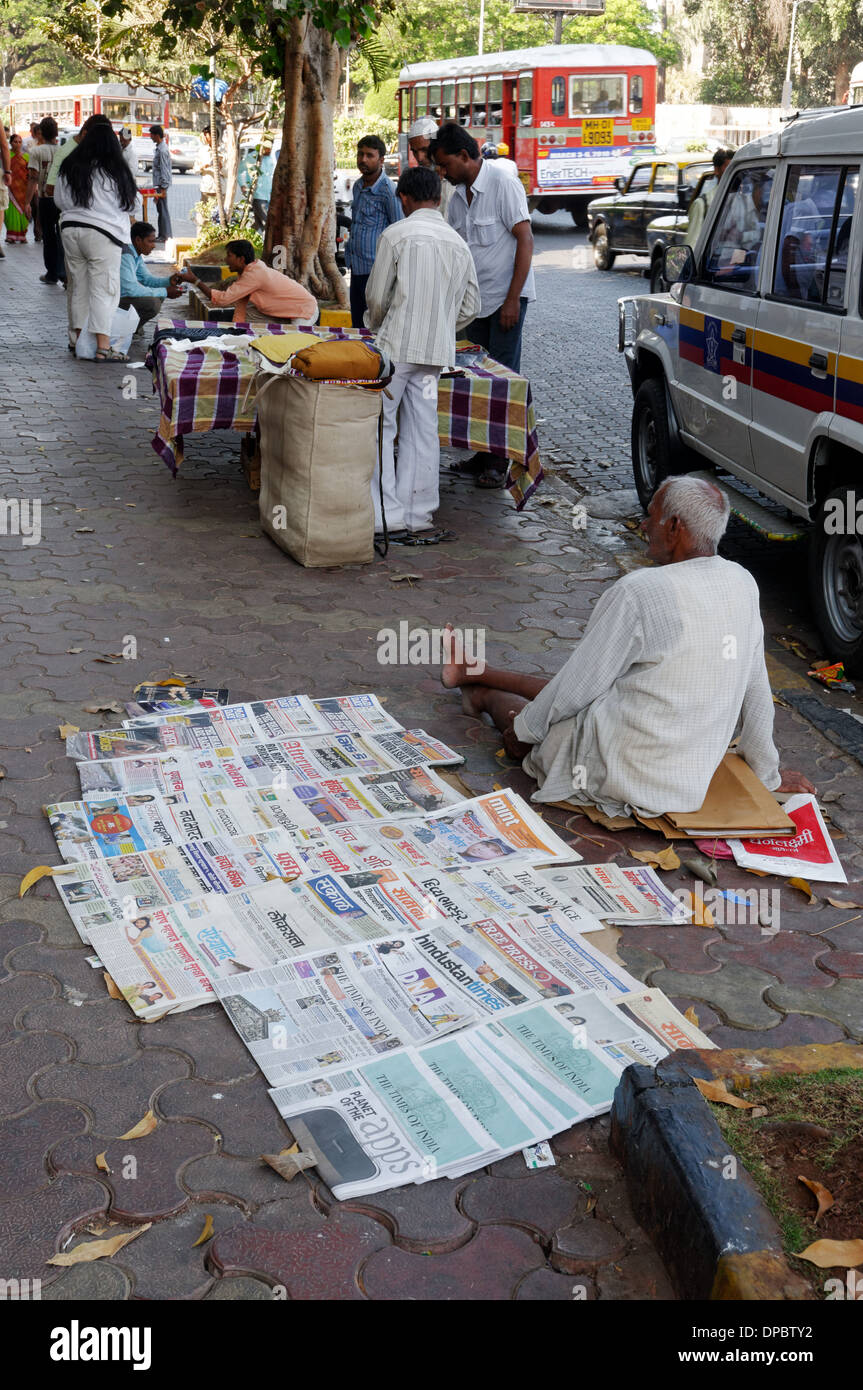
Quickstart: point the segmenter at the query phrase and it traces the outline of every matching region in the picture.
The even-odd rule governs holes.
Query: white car
[[[632,451],[636,487],[645,507],[660,481],[674,473],[708,470],[730,497],[733,511],[772,539],[792,540],[808,532],[811,599],[828,657],[863,672],[863,213],[859,176],[863,162],[863,108],[798,114],[778,132],[742,147],[721,179],[694,249],[682,244],[665,250],[663,274],[672,292],[621,299],[619,346],[625,353],[633,390]]]

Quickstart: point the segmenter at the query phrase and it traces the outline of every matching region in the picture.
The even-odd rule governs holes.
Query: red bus
[[[147,136],[150,124],[160,124],[167,130],[169,126],[169,103],[167,95],[159,87],[135,89],[121,83],[92,83],[43,88],[11,88],[9,103],[12,129],[23,134],[28,133],[30,124],[47,116],[53,116],[62,130],[77,130],[86,118],[93,114],[106,114],[116,130],[126,125],[136,137]]]
[[[506,143],[518,167],[531,210],[549,213],[566,208],[577,224],[586,220],[587,202],[612,185],[616,176],[628,173],[632,160],[653,152],[655,141],[656,58],[646,50],[620,45],[556,45],[409,65],[402,69],[399,79],[400,168],[408,164],[407,131],[414,120],[428,114],[439,122],[455,121],[467,128],[478,142]]]

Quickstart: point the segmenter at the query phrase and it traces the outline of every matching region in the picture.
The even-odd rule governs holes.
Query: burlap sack
[[[257,411],[261,437],[261,488],[259,498],[261,526],[268,535],[304,567],[318,567],[373,561],[374,515],[371,496],[371,483],[378,450],[378,423],[381,410],[381,390],[325,384],[287,375],[259,379]]]

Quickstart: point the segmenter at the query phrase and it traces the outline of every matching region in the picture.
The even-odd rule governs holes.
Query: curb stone
[[[682,1298],[708,1300],[810,1300],[812,1295],[806,1282],[790,1268],[784,1256],[780,1230],[742,1164],[733,1183],[722,1176],[729,1145],[692,1078],[732,1080],[743,1087],[757,1077],[812,1072],[829,1067],[863,1067],[863,1048],[843,1043],[781,1049],[677,1051],[653,1068],[631,1065],[620,1079],[612,1109],[611,1148],[623,1167],[634,1215],[656,1246]]]

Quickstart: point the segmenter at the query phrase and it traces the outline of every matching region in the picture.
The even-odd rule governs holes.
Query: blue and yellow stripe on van
[[[853,420],[858,423],[863,423],[863,362],[859,358],[840,355],[838,359],[838,365],[836,389],[836,412],[839,416]]]
[[[745,384],[749,384],[752,366],[751,344],[752,334],[748,329],[743,363],[734,360],[734,344],[731,336],[737,325],[733,323],[683,307],[679,314],[679,356],[717,375],[733,377]]]
[[[814,349],[810,345],[756,330],[755,334],[753,376],[752,383],[753,389],[764,392],[810,412],[832,411],[837,361],[837,353],[826,352],[827,368],[823,376],[815,375],[808,361]]]

